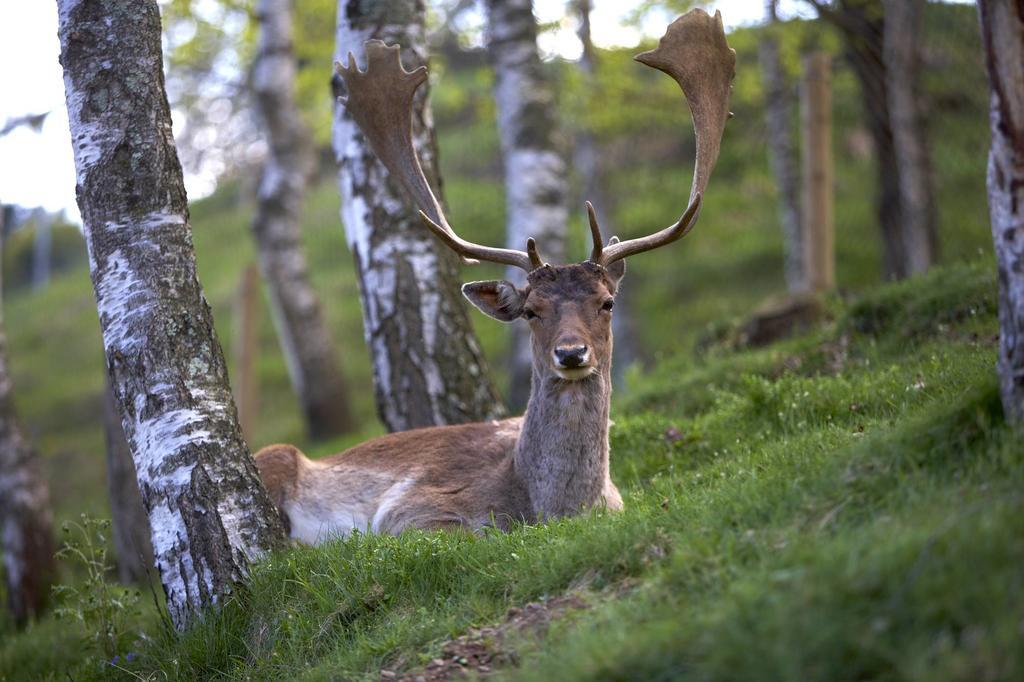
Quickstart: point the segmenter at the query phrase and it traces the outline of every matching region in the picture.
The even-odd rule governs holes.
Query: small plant
[[[79,584],[71,585],[61,584],[54,586],[53,591],[60,604],[55,610],[57,618],[74,620],[82,624],[86,632],[85,641],[108,661],[120,661],[130,642],[129,623],[137,615],[140,593],[136,590],[108,583],[107,576],[113,568],[107,561],[108,532],[111,526],[110,519],[96,519],[82,513],[80,522],[65,521],[62,525],[64,545],[57,553],[57,558],[69,560],[85,570],[85,580]],[[130,660],[134,656],[128,652],[126,659]]]

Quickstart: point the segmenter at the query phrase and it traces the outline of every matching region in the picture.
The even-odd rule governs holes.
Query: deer
[[[635,59],[676,79],[689,104],[696,137],[695,167],[687,209],[673,225],[649,235],[622,241],[612,236],[605,244],[593,205],[586,204],[593,246],[588,260],[559,266],[544,262],[533,238],[527,240],[526,251],[485,246],[462,239],[450,226],[422,171],[410,137],[413,94],[428,77],[425,66],[408,73],[401,64],[399,48],[374,40],[365,42],[367,70],[361,72],[351,52],[346,66],[334,65],[346,84],[347,99],[340,98],[386,169],[415,201],[424,225],[467,264],[485,261],[522,268],[527,273],[524,287],[504,280],[470,282],[461,287],[465,298],[483,313],[503,323],[524,322],[530,326],[533,362],[531,391],[524,416],[481,423],[429,427],[381,436],[326,458],[311,460],[291,444],[265,446],[255,456],[259,473],[293,540],[312,545],[353,531],[398,534],[407,529],[460,529],[479,533],[489,526],[505,531],[518,523],[533,523],[578,514],[589,509],[622,510],[623,498],[610,477],[609,427],[612,347],[611,318],[617,291],[625,272],[625,258],[673,243],[689,234],[700,215],[704,191],[719,154],[735,67],[735,51],[728,47],[721,16],[694,9],[672,22],[656,49],[636,55]]]

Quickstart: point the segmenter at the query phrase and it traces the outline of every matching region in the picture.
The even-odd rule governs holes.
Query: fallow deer
[[[689,103],[696,133],[696,163],[687,210],[675,224],[651,235],[621,242],[614,238],[604,245],[594,209],[587,205],[594,248],[586,261],[568,265],[544,264],[532,238],[524,251],[487,247],[464,240],[451,229],[424,176],[411,141],[411,104],[416,89],[428,77],[424,67],[407,73],[401,65],[398,46],[387,47],[380,41],[366,42],[367,70],[361,73],[351,53],[346,67],[335,65],[348,88],[346,107],[391,175],[397,178],[421,208],[421,217],[438,238],[468,262],[482,260],[521,267],[529,274],[523,289],[505,281],[470,282],[462,292],[480,311],[504,323],[524,318],[531,327],[533,359],[532,390],[524,417],[489,422],[419,429],[382,436],[325,459],[310,460],[292,445],[270,445],[255,455],[261,476],[295,539],[311,544],[354,529],[395,534],[407,528],[463,527],[474,531],[490,525],[506,530],[512,522],[530,522],[577,513],[588,508],[622,509],[622,499],[609,474],[608,436],[612,347],[611,318],[615,294],[624,273],[624,258],[674,242],[690,232],[700,214],[702,195],[717,157],[728,112],[728,100],[735,68],[735,52],[728,47],[720,15],[693,10],[672,23],[656,49],[636,56],[636,60],[667,73],[679,83]]]

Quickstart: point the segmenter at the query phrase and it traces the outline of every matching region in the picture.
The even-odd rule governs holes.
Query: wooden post
[[[239,422],[246,442],[252,443],[259,411],[259,383],[257,371],[257,363],[259,352],[259,267],[255,264],[250,264],[243,272],[240,282],[234,312],[234,328],[233,350],[235,369],[233,384]]]
[[[804,176],[803,191],[803,223],[805,231],[804,260],[806,267],[805,290],[814,293],[826,291],[835,287],[835,274],[833,202],[833,160],[831,136],[831,56],[818,52],[806,56],[803,63],[804,74],[801,90],[802,163]]]

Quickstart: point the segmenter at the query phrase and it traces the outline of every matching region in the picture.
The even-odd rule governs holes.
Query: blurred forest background
[[[693,353],[704,343],[726,334],[767,300],[787,292],[776,186],[766,144],[765,88],[757,53],[766,30],[778,40],[787,86],[795,99],[804,55],[815,50],[834,54],[834,109],[836,276],[839,296],[884,282],[881,238],[873,203],[877,170],[862,95],[833,24],[811,17],[732,30],[728,39],[739,55],[730,121],[698,230],[681,244],[631,259],[619,309],[629,314],[631,356],[615,398],[628,397],[632,381],[666,357]],[[83,242],[76,226],[53,223],[47,282],[34,281],[38,225],[54,218],[9,208],[3,268],[9,350],[20,415],[47,462],[57,519],[85,512],[106,517],[103,414],[105,389],[102,350]],[[163,5],[168,89],[176,116],[175,134],[184,165],[212,195],[193,204],[192,217],[200,274],[234,378],[240,287],[256,253],[250,229],[260,160],[266,149],[253,116],[246,66],[253,58],[255,31],[248,3],[175,0]],[[319,169],[304,208],[302,235],[313,278],[336,341],[358,428],[340,439],[309,444],[265,299],[261,298],[257,370],[259,398],[251,445],[292,441],[322,455],[384,431],[376,416],[357,285],[343,230],[330,141],[334,3],[324,0],[297,0],[296,13],[299,103],[318,147]],[[583,75],[576,61],[548,53],[544,68],[557,96],[561,151],[570,159],[579,133],[590,130],[599,150],[599,172],[607,192],[605,221],[622,239],[645,234],[668,224],[684,207],[693,159],[692,127],[675,83],[631,60],[638,48],[597,49],[593,81]],[[988,139],[986,79],[973,5],[928,3],[923,31],[922,102],[934,171],[941,264],[992,257],[984,183]],[[504,241],[505,207],[493,85],[478,12],[471,3],[451,1],[430,4],[432,99],[449,215],[459,230],[478,242],[500,244]],[[508,337],[503,326],[474,314],[474,323],[499,386],[507,391]],[[574,168],[569,253],[575,261],[589,250],[581,169]],[[631,22],[634,31],[683,8],[687,3],[638,3]],[[579,19],[571,2],[560,19],[540,26],[542,46],[577,30]],[[498,266],[463,267],[465,280],[501,276]],[[794,108],[790,134],[798,145],[799,123]]]

